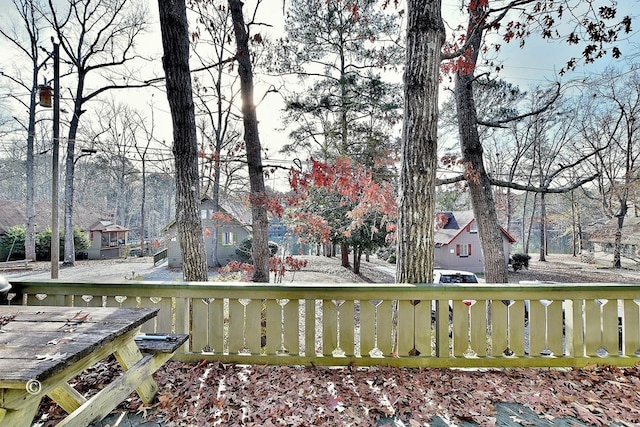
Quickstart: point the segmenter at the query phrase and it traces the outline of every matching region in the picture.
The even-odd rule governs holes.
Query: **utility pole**
[[[60,252],[59,243],[59,221],[58,217],[59,181],[59,159],[60,109],[60,95],[59,91],[60,85],[59,54],[59,43],[56,43],[52,36],[53,48],[54,70],[54,86],[53,109],[53,143],[52,166],[52,214],[51,257],[51,279],[57,279],[59,271],[59,256]]]

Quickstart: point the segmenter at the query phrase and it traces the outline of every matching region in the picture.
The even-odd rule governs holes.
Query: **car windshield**
[[[456,274],[446,275],[440,275],[440,283],[478,283],[477,278],[473,275]]]

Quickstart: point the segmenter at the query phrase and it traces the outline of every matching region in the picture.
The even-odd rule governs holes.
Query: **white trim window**
[[[456,255],[459,257],[467,257],[471,256],[471,244],[457,244],[456,247]]]
[[[224,246],[232,246],[236,244],[236,233],[229,231],[221,233],[220,245]]]

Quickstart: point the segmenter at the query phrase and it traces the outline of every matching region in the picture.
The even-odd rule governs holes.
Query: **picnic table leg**
[[[25,405],[18,409],[12,410],[8,410],[4,408],[0,408],[0,425],[4,426],[29,427],[32,425],[32,421],[36,416],[39,406],[40,399],[30,399],[30,403]]]
[[[142,354],[138,348],[135,341],[131,340],[114,352],[114,355],[124,370],[126,371],[143,358]],[[146,404],[151,404],[158,391],[158,386],[154,379],[150,376],[145,380],[144,380],[136,390],[142,401]]]
[[[142,383],[144,379],[149,379],[165,362],[171,358],[172,353],[160,353],[155,355],[146,355],[141,360],[95,395],[89,399],[79,408],[57,424],[57,427],[85,427],[97,421],[101,420],[106,416],[123,401]]]
[[[67,383],[65,382],[48,394],[51,399],[52,399],[68,413],[71,413],[77,409],[88,400],[81,394]]]

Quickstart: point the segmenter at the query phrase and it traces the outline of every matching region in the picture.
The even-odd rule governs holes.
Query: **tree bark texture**
[[[466,179],[478,228],[478,232],[483,255],[486,283],[504,283],[508,282],[507,265],[505,259],[502,234],[498,224],[496,209],[489,177],[484,167],[483,150],[478,131],[478,124],[472,85],[474,78],[474,71],[461,69],[456,72],[455,87],[455,98],[458,116],[458,124],[463,158],[466,168]],[[469,22],[467,35],[472,51],[467,61],[473,64],[474,70],[482,40],[483,29],[482,8],[478,6],[474,8],[469,7]]]
[[[252,245],[252,254],[254,266],[253,282],[269,282],[269,262],[270,256],[267,231],[268,223],[268,218],[265,204],[267,195],[265,189],[262,163],[261,158],[261,147],[258,129],[258,123],[253,95],[253,76],[250,51],[249,50],[249,35],[244,20],[242,8],[242,1],[236,0],[229,0],[228,2],[232,17],[237,48],[236,57],[241,86],[242,109],[244,129],[244,139],[246,148],[251,195],[252,227],[253,240]]]
[[[38,84],[38,73],[39,69],[38,64],[37,49],[35,47],[31,50],[35,55],[33,62],[32,89],[30,97],[26,161],[26,215],[27,219],[25,239],[25,259],[32,261],[36,261],[35,237],[36,229],[35,216],[36,218],[35,207],[34,162],[35,119],[36,107],[36,95]]]
[[[437,161],[437,134],[439,71],[441,59],[441,49],[444,41],[445,31],[441,15],[441,1],[407,0],[407,30],[405,71],[404,76],[404,117],[401,154],[401,166],[399,188],[399,207],[397,245],[397,265],[396,282],[401,283],[429,283],[433,282],[434,244],[435,188]]]
[[[200,216],[200,200],[195,116],[189,62],[189,36],[185,0],[160,0],[158,4],[164,54],[163,65],[166,77],[167,96],[171,112],[173,128],[173,152],[175,157],[176,181],[176,220],[183,264],[183,276],[186,281],[208,281],[208,276],[203,231]]]
[[[539,261],[546,261],[547,249],[547,223],[546,202],[546,198],[544,192],[540,194],[540,238],[540,242]]]
[[[78,69],[78,83],[76,88],[73,114],[69,124],[65,165],[65,179],[64,218],[64,254],[63,261],[64,265],[71,266],[75,264],[75,251],[73,213],[74,207],[74,187],[75,165],[75,143],[79,125],[80,117],[83,114],[82,103],[86,74],[82,70]]]

